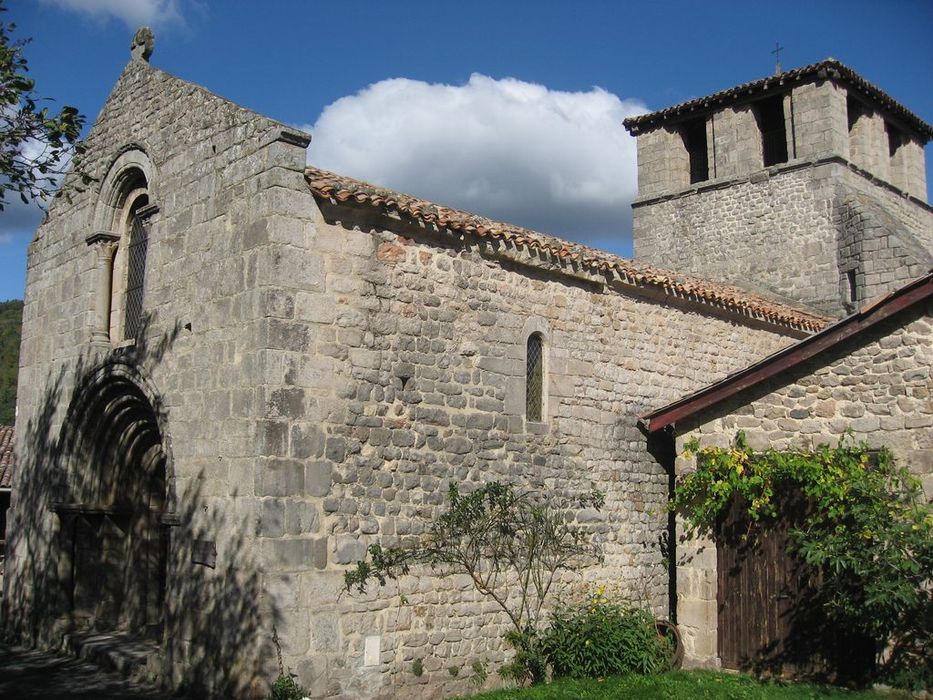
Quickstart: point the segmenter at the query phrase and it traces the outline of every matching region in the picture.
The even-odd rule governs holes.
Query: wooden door
[[[796,570],[792,558],[786,555],[787,519],[783,519],[766,528],[750,522],[744,513],[745,502],[735,498],[729,511],[720,524],[717,540],[718,593],[718,648],[723,667],[738,670],[760,670],[765,664],[778,673],[784,672],[785,642],[790,633],[792,611],[799,595]]]
[[[827,620],[815,597],[819,584],[819,573],[811,570],[789,550],[789,531],[802,521],[806,511],[805,501],[791,492],[776,495],[780,515],[776,520],[758,523],[747,518],[745,501],[735,499],[719,525],[717,533],[718,599],[718,650],[724,668],[776,675],[834,680],[853,680],[862,676],[874,663],[873,646],[870,641],[837,628]]]

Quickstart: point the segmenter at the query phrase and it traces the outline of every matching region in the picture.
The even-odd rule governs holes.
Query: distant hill
[[[0,425],[13,425],[15,416],[16,393],[23,305],[22,300],[13,300],[0,303]]]

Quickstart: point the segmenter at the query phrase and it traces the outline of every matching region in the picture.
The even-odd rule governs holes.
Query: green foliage
[[[875,639],[879,652],[890,651],[880,672],[884,678],[923,676],[928,686],[933,680],[928,651],[933,645],[933,512],[929,503],[923,502],[920,482],[903,467],[899,467],[888,450],[875,451],[844,437],[836,448],[824,444],[812,451],[752,453],[741,432],[730,449],[701,448],[694,440],[686,449],[697,456],[697,471],[681,478],[670,506],[683,514],[691,528],[709,531],[735,495],[744,497],[750,519],[765,522],[776,516],[775,490],[786,488],[805,495],[809,506],[801,524],[789,532],[791,549],[809,566],[820,582],[814,595],[828,618],[844,629]]]
[[[654,674],[670,670],[670,640],[658,634],[653,615],[646,611],[612,601],[606,597],[601,588],[582,601],[560,605],[552,616],[550,625],[543,635],[541,647],[555,677],[596,678],[627,673]]]
[[[18,300],[0,302],[0,425],[12,425],[15,417],[16,394],[23,302]]]
[[[372,580],[382,585],[407,573],[414,564],[426,564],[445,573],[468,574],[477,591],[495,601],[513,624],[508,640],[516,650],[516,660],[528,666],[523,672],[512,665],[506,670],[513,678],[537,682],[545,677],[540,667],[536,636],[543,606],[560,571],[571,570],[592,560],[601,560],[601,548],[590,540],[590,532],[574,523],[573,510],[580,508],[600,508],[605,500],[601,493],[593,492],[574,498],[563,498],[556,495],[517,491],[510,485],[492,482],[463,495],[454,483],[449,488],[449,507],[431,525],[426,535],[400,547],[384,548],[377,544],[369,546],[367,558],[345,573],[346,590],[363,592]]]
[[[778,679],[760,680],[741,674],[706,671],[681,671],[648,676],[634,674],[596,679],[561,679],[549,684],[525,688],[505,688],[473,696],[474,700],[611,700],[623,699],[644,700],[773,700],[907,700],[905,695],[887,694],[871,691],[856,691],[819,685],[789,682]]]
[[[477,659],[472,662],[471,666],[473,673],[471,677],[471,682],[477,687],[481,687],[486,682],[488,675],[485,665],[481,660]]]
[[[424,672],[424,668],[422,659],[415,659],[412,665],[412,673],[417,677],[422,676]]]
[[[522,631],[511,629],[505,635],[505,641],[516,651],[511,661],[501,666],[498,672],[502,677],[513,681],[520,685],[529,684],[534,685],[545,682],[547,678],[547,660],[539,638],[537,632],[529,627]]]
[[[272,687],[271,700],[301,700],[307,696],[294,679],[289,675],[282,674],[277,678]]]
[[[85,147],[77,140],[85,119],[74,107],[65,106],[56,114],[51,113],[48,107],[40,107],[39,102],[48,101],[35,95],[35,83],[28,75],[28,65],[24,55],[24,49],[29,40],[12,41],[10,34],[16,29],[14,24],[0,22],[0,212],[4,209],[8,191],[17,194],[24,204],[37,199],[45,199],[56,189],[58,180],[70,162],[77,163]],[[85,186],[92,179],[83,173],[79,176]],[[0,12],[6,12],[0,1]]]

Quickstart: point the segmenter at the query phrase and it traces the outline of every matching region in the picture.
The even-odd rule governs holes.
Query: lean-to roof
[[[814,334],[716,382],[641,417],[639,422],[650,433],[687,419],[773,377],[791,370],[814,357],[868,331],[895,314],[922,303],[928,303],[933,296],[933,273],[928,273],[879,298],[867,306]]]

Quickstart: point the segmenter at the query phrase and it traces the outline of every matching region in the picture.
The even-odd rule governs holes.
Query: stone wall
[[[674,126],[658,128],[639,136],[636,143],[638,168],[638,191],[645,197],[686,187],[690,184],[689,159],[679,128]]]
[[[929,209],[915,204],[887,189],[875,187],[865,179],[849,175],[848,181],[852,186],[835,201],[834,220],[837,231],[839,270],[845,275],[840,279],[840,294],[843,298],[846,311],[854,311],[861,305],[898,288],[908,281],[924,274],[933,267],[933,228]]]
[[[264,475],[256,494],[261,502],[260,546],[268,581],[282,609],[284,659],[307,687],[339,689],[350,696],[422,694],[429,697],[470,690],[471,665],[477,661],[493,672],[509,656],[500,636],[508,627],[493,603],[478,596],[464,577],[438,578],[419,572],[384,590],[338,597],[344,571],[374,542],[390,544],[423,531],[443,506],[448,485],[503,480],[540,490],[579,493],[595,487],[607,493],[606,509],[580,515],[606,546],[606,565],[585,570],[579,580],[610,582],[666,615],[667,577],[657,540],[664,530],[668,474],[647,452],[636,416],[788,342],[787,338],[720,319],[605,290],[600,284],[519,263],[490,258],[469,242],[455,243],[387,218],[376,221],[367,212],[324,203],[314,242],[322,273],[320,286],[309,288],[299,266],[293,291],[285,279],[266,383],[280,386],[281,410],[267,419]],[[531,424],[524,419],[524,355],[527,336],[534,331],[544,335],[547,379],[546,421]],[[365,664],[365,640],[379,650],[378,664]],[[426,673],[415,676],[413,661],[421,659]]]
[[[754,112],[750,105],[741,105],[725,109],[712,115],[711,133],[713,134],[712,151],[710,163],[711,175],[716,178],[733,178],[760,169],[762,165],[762,147],[760,134]],[[642,194],[639,189],[639,196],[646,196],[650,193]]]
[[[929,263],[933,246],[933,213],[928,206],[908,198],[840,162],[833,160],[819,164],[795,163],[759,171],[748,178],[699,184],[669,196],[635,201],[634,208],[635,256],[660,266],[724,280],[802,302],[833,316],[847,312],[848,291],[847,270],[858,267],[859,302],[896,287],[898,282],[921,273]],[[850,210],[857,210],[864,219],[854,223]],[[858,250],[850,246],[855,238],[859,238]]]
[[[929,300],[897,315],[887,321],[836,346],[800,366],[678,424],[676,469],[679,475],[696,467],[694,461],[683,456],[684,444],[696,437],[702,446],[726,446],[741,429],[753,449],[804,449],[824,443],[835,445],[847,430],[852,430],[854,438],[875,447],[889,447],[900,464],[907,464],[922,480],[927,499],[933,498],[933,404],[930,399],[933,358],[933,324]],[[715,542],[699,537],[686,543],[678,552],[679,563],[677,580],[678,620],[692,664],[717,665],[717,578]]]
[[[635,256],[659,266],[733,282],[800,301],[826,312],[838,312],[838,278],[835,233],[828,207],[835,194],[834,170],[830,166],[815,170],[760,171],[755,177],[698,187],[670,198],[636,202],[634,206],[634,232]]]

